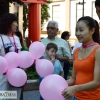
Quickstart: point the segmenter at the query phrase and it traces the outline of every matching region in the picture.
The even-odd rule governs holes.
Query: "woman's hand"
[[[64,97],[65,98],[69,100],[72,98],[72,95],[73,97],[76,91],[76,87],[75,86],[71,86],[69,87],[64,89],[62,93],[62,94]]]

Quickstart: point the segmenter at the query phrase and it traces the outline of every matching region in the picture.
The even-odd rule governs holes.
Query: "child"
[[[60,61],[55,58],[56,53],[58,49],[57,45],[53,43],[49,43],[48,45],[47,43],[46,52],[46,58],[44,58],[52,62],[54,66],[54,74],[57,74],[62,76],[63,78],[64,74],[63,69],[60,63]]]
[[[53,43],[49,43],[48,45],[47,43],[46,50],[46,58],[44,58],[52,62],[54,66],[54,70],[53,74],[61,75],[63,78],[64,74],[63,69],[61,65],[60,61],[55,58],[56,53],[58,49],[57,45]],[[39,82],[41,82],[43,78],[39,77]],[[40,94],[40,100],[44,100],[41,96]]]

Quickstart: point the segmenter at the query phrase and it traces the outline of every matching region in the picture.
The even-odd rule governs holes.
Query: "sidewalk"
[[[26,100],[39,100],[40,94],[38,90],[34,91],[28,91],[23,93],[23,99]]]
[[[27,82],[24,87],[23,100],[39,100],[40,95],[39,90],[39,84],[37,80],[27,80]]]

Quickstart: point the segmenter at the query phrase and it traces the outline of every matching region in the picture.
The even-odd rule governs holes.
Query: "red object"
[[[29,26],[28,24],[29,32],[28,36],[29,40],[29,46],[31,42],[30,41],[34,42],[35,41],[39,41],[40,40],[41,28],[41,4],[45,4],[47,2],[44,0],[22,0],[22,2],[26,3],[30,3],[29,6],[29,17],[28,15],[29,19],[28,17],[29,21]]]
[[[33,4],[35,3],[29,5],[29,32],[28,36],[29,38],[32,42],[37,41],[41,40],[40,39],[41,29],[41,4]],[[29,44],[30,44],[30,43],[29,42]]]
[[[91,46],[97,45],[99,43],[94,42],[90,44],[82,44],[83,49],[84,48],[87,48]]]
[[[21,0],[22,2],[27,3],[35,3],[44,4],[48,1],[44,0]]]

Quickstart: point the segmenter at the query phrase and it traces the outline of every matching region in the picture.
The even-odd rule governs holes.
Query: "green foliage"
[[[68,76],[72,76],[72,71],[73,67],[71,66],[69,70]]]
[[[50,17],[50,15],[48,11],[49,9],[49,5],[51,2],[52,1],[48,0],[46,4],[42,4],[41,7],[41,29],[43,29],[44,23],[46,20],[47,22]]]
[[[28,80],[34,79],[38,79],[38,75],[35,68],[35,65],[34,64],[26,70],[26,75],[27,73]]]
[[[25,5],[23,5],[23,36],[25,39],[25,32],[28,26],[28,7]]]

